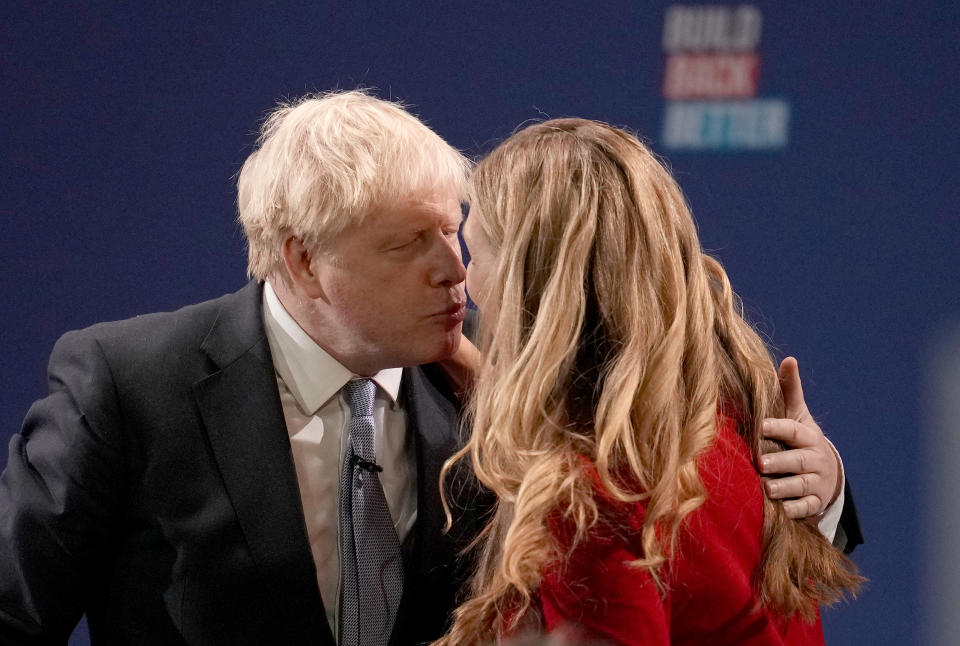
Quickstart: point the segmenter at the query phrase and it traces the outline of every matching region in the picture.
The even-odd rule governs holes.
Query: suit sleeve
[[[108,567],[110,537],[114,535],[124,486],[122,446],[119,440],[120,415],[114,383],[101,348],[91,332],[69,332],[54,346],[49,365],[49,394],[30,408],[20,433],[11,438],[7,465],[0,477],[0,643],[34,644],[65,643]]]
[[[855,547],[864,543],[856,509],[849,482],[847,480],[844,485],[844,503],[838,528],[834,537],[833,545],[847,554],[851,553]]]

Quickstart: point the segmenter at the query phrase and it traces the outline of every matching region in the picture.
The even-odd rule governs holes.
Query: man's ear
[[[307,248],[301,239],[290,235],[284,242],[282,246],[282,254],[287,271],[292,283],[307,296],[314,299],[321,298],[323,294],[322,284],[319,276],[314,269],[313,263],[316,253]]]

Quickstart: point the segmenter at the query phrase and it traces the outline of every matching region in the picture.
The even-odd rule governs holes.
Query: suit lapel
[[[440,381],[442,388],[428,378],[424,368],[407,368],[404,372],[404,396],[411,429],[415,435],[417,454],[418,494],[417,502],[418,512],[415,533],[414,564],[420,574],[430,575],[435,569],[449,564],[450,550],[455,549],[443,530],[445,523],[439,485],[440,474],[444,463],[460,446],[457,438],[458,408],[445,381]]]
[[[334,640],[326,620],[316,580],[316,572],[308,542],[294,465],[278,393],[274,369],[262,321],[261,302],[262,286],[252,283],[228,300],[201,346],[217,368],[210,375],[194,384],[194,392],[220,473],[250,551],[263,580],[264,592],[271,605],[280,599],[285,621],[303,625],[287,627],[332,645]]]
[[[446,532],[439,482],[441,470],[445,462],[462,444],[459,423],[459,404],[439,366],[434,364],[404,370],[403,402],[408,415],[408,424],[416,442],[418,475],[418,514],[411,548],[405,554],[406,575],[404,595],[391,644],[402,645],[431,641],[441,636],[448,625],[452,611],[473,568],[473,560],[460,553],[470,543],[485,520],[489,502],[477,486],[468,463],[460,461],[443,488],[456,500],[450,500],[454,522],[451,530]]]

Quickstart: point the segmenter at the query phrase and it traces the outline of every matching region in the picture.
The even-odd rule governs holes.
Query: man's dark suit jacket
[[[64,643],[81,615],[87,613],[93,644],[334,644],[319,593],[271,356],[263,328],[260,285],[252,283],[235,293],[171,313],[153,314],[68,333],[56,343],[49,365],[50,394],[31,407],[21,433],[12,438],[8,465],[0,480],[0,644]],[[451,533],[445,535],[437,481],[442,464],[458,446],[458,403],[436,366],[405,369],[401,396],[416,443],[418,475],[418,519],[406,552],[406,585],[392,644],[415,644],[441,636],[469,566],[457,558],[460,547],[478,528],[480,514],[466,509]]]

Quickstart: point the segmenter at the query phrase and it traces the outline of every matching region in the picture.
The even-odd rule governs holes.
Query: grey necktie
[[[390,638],[403,590],[403,566],[400,546],[378,475],[382,468],[375,463],[373,407],[377,384],[368,379],[355,379],[345,384],[343,391],[350,409],[349,440],[342,470],[340,512],[342,571],[343,580],[341,601],[340,646],[387,646]]]

